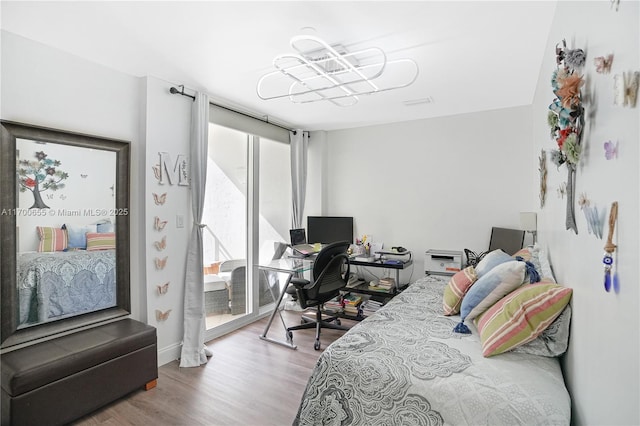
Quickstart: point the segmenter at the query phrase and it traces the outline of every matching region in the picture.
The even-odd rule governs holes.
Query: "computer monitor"
[[[327,244],[339,241],[344,241],[353,242],[353,217],[318,216],[308,216],[307,221],[307,239],[309,243],[318,243]]]
[[[492,251],[496,249],[501,249],[508,254],[512,255],[521,249],[524,241],[525,231],[521,230],[503,228],[493,227],[490,240],[489,251]]]

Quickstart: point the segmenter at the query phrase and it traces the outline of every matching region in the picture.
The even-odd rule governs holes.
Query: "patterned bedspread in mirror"
[[[443,315],[442,295],[449,278],[428,276],[415,282],[376,313],[355,326],[326,349],[319,359],[306,387],[294,425],[438,425],[485,424],[489,425],[542,424],[570,424],[570,398],[565,386],[558,359],[522,353],[509,352],[488,358],[483,357],[477,330],[470,323],[471,335],[456,334],[452,331],[460,320],[459,316],[447,317]]]
[[[30,252],[18,254],[17,281],[19,302],[19,325],[39,323],[116,306],[116,261],[115,250],[100,250],[98,251],[77,251],[45,253]]]

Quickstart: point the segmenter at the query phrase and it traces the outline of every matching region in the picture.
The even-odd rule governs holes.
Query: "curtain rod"
[[[280,128],[288,131],[292,131],[295,135],[298,132],[294,129],[291,129],[275,123],[269,122],[268,119],[263,119],[259,117],[254,116],[250,114],[242,112],[226,106],[218,104],[212,101],[209,101],[210,104],[220,108],[222,108],[232,112],[240,114],[249,118],[255,119]],[[184,92],[184,85],[179,85],[180,89],[179,91],[176,87],[170,87],[170,94],[177,94],[188,97],[195,101],[196,97]]]

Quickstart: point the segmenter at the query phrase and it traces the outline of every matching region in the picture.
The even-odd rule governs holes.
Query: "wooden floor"
[[[315,334],[314,329],[294,331],[294,342],[299,348],[294,350],[259,339],[266,324],[266,318],[206,344],[215,353],[208,363],[198,368],[180,368],[177,360],[160,367],[157,387],[148,391],[139,390],[74,423],[76,425],[290,425],[294,419],[308,378],[322,350],[345,332],[323,328],[321,335],[322,348],[318,352],[313,349]],[[284,311],[283,315],[288,326],[300,323],[300,312]],[[275,338],[284,338],[285,334],[279,321],[274,321],[268,336]],[[343,325],[354,325],[351,321],[343,320]]]

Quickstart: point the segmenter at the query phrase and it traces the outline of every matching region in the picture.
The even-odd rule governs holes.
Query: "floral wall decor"
[[[577,164],[579,163],[581,151],[581,139],[584,126],[584,109],[582,103],[581,89],[584,84],[583,76],[579,73],[585,63],[586,55],[582,49],[567,49],[565,39],[556,46],[556,58],[557,68],[553,73],[551,81],[553,92],[556,97],[549,107],[548,122],[551,132],[551,136],[557,144],[557,149],[551,150],[551,160],[558,168],[565,164],[568,174],[566,191],[567,197],[566,222],[566,230],[572,229],[577,235],[577,227],[575,217],[575,177]]]

